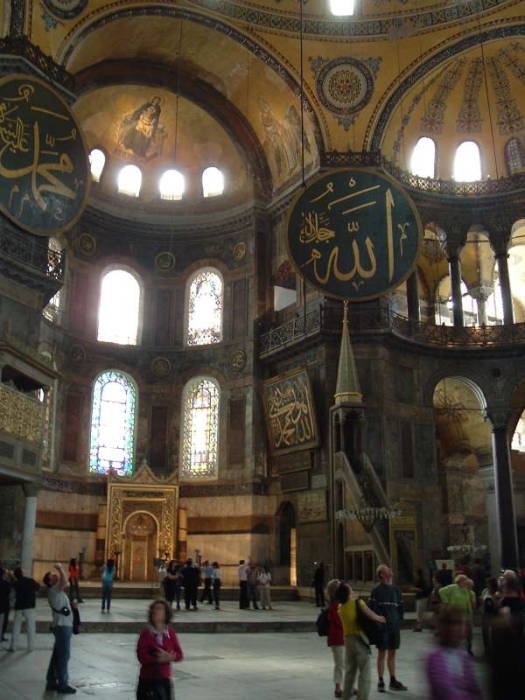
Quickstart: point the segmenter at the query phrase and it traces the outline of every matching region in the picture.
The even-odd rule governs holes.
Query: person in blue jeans
[[[56,573],[50,572],[46,573],[43,580],[48,589],[48,602],[52,612],[52,628],[55,639],[53,650],[46,677],[46,691],[55,691],[59,694],[76,694],[76,689],[69,685],[68,668],[70,653],[71,638],[73,630],[73,616],[69,598],[65,592],[67,581],[64,570],[61,564],[55,564]]]
[[[102,573],[102,612],[105,612],[106,608],[108,613],[110,612],[111,599],[112,593],[113,581],[115,573],[114,559],[108,559]]]

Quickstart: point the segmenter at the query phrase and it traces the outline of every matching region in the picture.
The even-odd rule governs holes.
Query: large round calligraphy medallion
[[[362,109],[368,102],[373,92],[373,76],[368,67],[361,61],[348,57],[331,60],[323,66],[317,77],[317,89],[320,99],[324,106],[337,115],[344,117],[355,113]]]
[[[44,82],[29,75],[12,75],[0,80],[0,210],[22,228],[34,234],[48,236],[64,231],[78,220],[85,206],[90,180],[86,147],[81,133],[68,107],[58,94]]]
[[[422,227],[416,207],[410,198],[391,178],[372,169],[354,168],[331,171],[314,179],[296,198],[292,204],[288,220],[287,240],[290,258],[297,271],[305,280],[328,296],[355,301],[362,301],[382,296],[400,285],[414,269],[422,236]]]

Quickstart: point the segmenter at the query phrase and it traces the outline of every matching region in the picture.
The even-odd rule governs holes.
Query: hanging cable
[[[478,16],[478,31],[480,43],[480,51],[482,63],[484,84],[484,88],[487,106],[489,121],[489,125],[492,145],[496,176],[496,180],[499,179],[499,175],[498,160],[497,156],[493,122],[491,104],[488,87],[488,80],[486,60],[484,47],[483,34],[481,28],[481,18]]]
[[[301,132],[301,167],[302,183],[303,187],[306,187],[305,178],[305,142],[304,119],[304,70],[303,65],[304,45],[304,21],[303,0],[298,0],[300,11],[300,110]]]

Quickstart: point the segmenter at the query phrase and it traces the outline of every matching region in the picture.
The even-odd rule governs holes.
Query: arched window
[[[453,316],[453,303],[450,280],[450,276],[446,276],[439,283],[436,296],[435,322],[439,325],[446,325],[450,326],[454,325]],[[478,317],[478,308],[477,301],[471,296],[465,283],[462,280],[461,285],[462,302],[464,322],[464,326],[473,326],[477,325]]]
[[[474,141],[464,141],[457,147],[454,160],[453,179],[459,182],[467,182],[478,181],[482,179],[481,160],[481,156],[479,146]]]
[[[350,16],[354,14],[355,0],[329,0],[329,4],[331,13],[335,16]]]
[[[141,289],[136,277],[124,269],[114,269],[103,275],[101,284],[98,322],[98,340],[126,345],[136,345],[138,341],[138,334],[141,299]]]
[[[217,343],[222,340],[223,305],[223,284],[222,277],[218,271],[212,268],[206,268],[198,271],[190,278],[188,291],[187,334],[187,345],[203,345]]]
[[[516,426],[516,428],[512,438],[511,449],[517,451],[521,452],[525,452],[525,412],[523,412],[520,417]]]
[[[508,174],[511,175],[525,169],[525,150],[522,143],[519,138],[515,137],[509,139],[505,145],[505,158]]]
[[[218,444],[220,391],[216,382],[210,378],[199,377],[191,380],[186,384],[183,394],[183,433],[182,437],[181,472],[182,477],[189,478],[212,478],[217,476],[218,466]]]
[[[159,186],[160,198],[168,200],[181,200],[184,193],[185,185],[184,176],[178,171],[174,169],[169,169],[163,173],[159,181]]]
[[[428,137],[421,137],[417,142],[413,150],[410,163],[410,170],[413,175],[429,178],[435,178],[436,146],[434,140]]]
[[[217,168],[213,166],[205,169],[202,175],[202,179],[203,197],[210,197],[222,195],[224,191],[224,174]]]
[[[99,149],[95,148],[90,152],[89,157],[90,167],[92,179],[97,182],[100,180],[105,164],[106,157],[103,151]]]
[[[49,301],[42,311],[45,318],[54,323],[59,323],[64,299],[63,287],[62,286]],[[61,252],[61,246],[59,241],[55,238],[50,238],[48,245],[48,263],[53,270],[56,267],[59,260],[59,255]]]
[[[131,164],[125,166],[120,170],[117,183],[119,193],[125,194],[129,196],[137,197],[139,196],[142,182],[142,175],[141,170],[136,166]]]
[[[130,474],[133,470],[135,429],[137,402],[137,393],[135,385],[129,377],[123,373],[115,370],[103,372],[94,383],[91,419],[90,450],[90,471],[103,474],[112,469],[122,476]]]
[[[494,290],[488,297],[486,301],[486,309],[487,325],[502,325],[504,316],[502,292],[497,271],[494,276]]]

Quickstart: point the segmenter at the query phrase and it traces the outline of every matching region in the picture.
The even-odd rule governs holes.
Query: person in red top
[[[71,558],[69,565],[69,576],[70,592],[69,594],[70,600],[77,600],[77,602],[82,603],[83,602],[80,596],[79,587],[80,569],[77,562],[77,558]]]
[[[171,680],[171,663],[183,660],[183,654],[176,633],[169,625],[172,613],[170,605],[165,600],[156,600],[149,606],[148,617],[149,625],[141,631],[137,645],[137,656],[141,665],[136,696],[137,700],[174,700],[173,686]]]
[[[336,592],[342,582],[337,579],[333,579],[327,584],[326,591],[326,597],[329,603],[328,610],[328,624],[327,645],[331,650],[334,662],[333,680],[335,685],[335,697],[342,697],[342,684],[345,672],[345,644],[342,623],[338,613],[339,601],[336,600]]]

